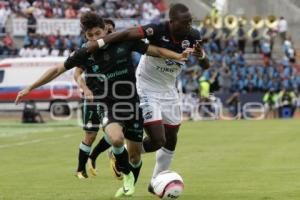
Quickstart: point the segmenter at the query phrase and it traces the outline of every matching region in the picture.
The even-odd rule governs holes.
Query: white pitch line
[[[43,139],[38,139],[24,142],[20,142],[11,144],[0,145],[0,149],[12,147],[18,146],[22,146],[24,145],[38,143],[42,142],[47,141],[55,140],[63,138],[68,138],[72,136],[71,134],[67,134],[69,135],[64,135],[60,137],[51,138]]]

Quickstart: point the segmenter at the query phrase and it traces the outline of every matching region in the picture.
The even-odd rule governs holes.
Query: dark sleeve
[[[162,28],[161,27],[159,24],[146,24],[148,25],[141,26],[140,25],[139,30],[142,36],[142,38],[146,38],[150,40],[156,37],[160,34]]]
[[[64,65],[64,66],[66,69],[67,70],[71,69],[75,67],[80,67],[84,69],[84,66],[87,60],[90,55],[91,54],[87,52],[86,48],[81,48],[71,53],[69,57],[65,60]]]
[[[132,41],[131,51],[134,51],[139,53],[144,54],[147,52],[149,46],[150,45],[141,40],[135,40],[137,41]]]
[[[201,34],[198,30],[194,29],[192,29],[191,34],[191,42],[192,40],[191,48],[192,46],[192,45],[196,44],[197,39],[198,40],[202,40]]]

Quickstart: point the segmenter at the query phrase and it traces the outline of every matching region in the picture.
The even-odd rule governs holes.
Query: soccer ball
[[[152,182],[152,184],[154,191],[155,194],[162,199],[169,200],[173,199],[177,199],[181,194],[183,190],[184,186],[182,177],[177,173],[176,172],[167,170],[160,173],[156,176]]]

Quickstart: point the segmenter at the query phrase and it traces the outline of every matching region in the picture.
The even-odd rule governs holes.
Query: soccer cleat
[[[85,171],[80,171],[82,172],[77,172],[75,176],[79,179],[87,179],[88,177],[88,176]]]
[[[88,168],[90,172],[93,176],[97,176],[98,174],[98,170],[97,172],[95,161],[90,158],[89,157],[87,162]]]
[[[119,198],[125,196],[131,196],[135,191],[134,183],[135,181],[134,176],[132,172],[131,172],[127,175],[124,174],[123,185],[123,187],[119,188],[116,193],[115,196],[115,198]]]
[[[123,175],[117,168],[116,164],[116,160],[112,152],[113,151],[108,151],[108,155],[110,160],[110,162],[112,173],[115,178],[119,180],[122,180],[123,179]]]
[[[123,191],[126,197],[127,196],[131,196],[135,191],[135,180],[134,176],[132,172],[131,171],[128,175],[124,174],[123,185]]]
[[[119,188],[115,194],[115,198],[119,198],[124,196],[125,194],[122,186],[121,188]]]
[[[151,183],[149,183],[148,188],[148,192],[154,195],[155,195],[154,189]]]

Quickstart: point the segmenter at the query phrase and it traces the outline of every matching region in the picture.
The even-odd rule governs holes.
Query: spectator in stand
[[[267,64],[271,58],[271,48],[270,41],[266,39],[265,39],[261,41],[261,51],[263,56],[263,60],[265,64],[266,66]]]
[[[254,29],[252,33],[251,32],[252,45],[253,49],[253,53],[257,53],[257,49],[258,51],[259,53],[261,49],[260,48],[260,43],[261,37],[259,31],[260,30]]]
[[[20,0],[19,5],[18,3],[19,9],[20,11],[24,13],[26,13],[28,8],[31,6],[29,2],[26,0]]]
[[[29,8],[31,9],[27,10],[27,31],[29,34],[32,33],[36,33],[36,26],[37,22],[36,19],[33,14],[33,8]]]
[[[7,55],[14,55],[16,51],[13,38],[11,36],[9,32],[8,32],[4,35],[6,36],[2,39],[3,47],[4,51],[6,51]]]
[[[150,0],[145,0],[145,1],[142,6],[142,15],[143,19],[150,20],[150,21],[153,20],[158,19],[160,17],[160,13],[158,9],[155,8],[153,4],[152,4]]]
[[[72,7],[74,6],[69,6],[65,11],[65,17],[68,18],[76,18],[77,16],[76,10]]]
[[[83,13],[91,11],[91,7],[87,4],[83,4],[85,5],[83,6],[79,9],[78,16],[76,17],[80,18],[80,17]]]
[[[62,56],[64,57],[68,57],[70,54],[71,53],[69,49],[65,49],[63,52]]]
[[[246,41],[246,36],[247,38],[246,33],[244,27],[242,24],[239,24],[239,27],[237,32],[238,42],[238,48],[241,52],[242,50],[242,53],[245,53]]]
[[[51,57],[55,57],[59,56],[60,52],[59,50],[54,48],[53,50],[52,48],[50,55]]]
[[[265,39],[268,39],[270,43],[271,53],[271,57],[272,55],[273,48],[275,40],[275,39],[277,35],[277,31],[275,29],[269,28],[266,35],[267,35],[267,38]]]
[[[43,15],[47,18],[53,18],[54,14],[53,13],[53,8],[52,10],[51,6],[49,2],[45,2],[44,5],[45,14]]]
[[[11,11],[9,7],[7,6],[9,5],[4,5],[0,4],[0,35],[1,37],[1,33],[5,33],[5,27],[8,16],[11,14]]]
[[[278,32],[281,39],[282,43],[284,42],[286,38],[286,34],[288,29],[288,24],[284,17],[282,16],[281,15],[278,25]]]
[[[279,113],[279,117],[288,118],[293,117],[297,104],[297,97],[295,93],[292,89],[293,88],[284,88],[279,92],[278,97]]]
[[[46,13],[45,9],[42,7],[42,3],[38,1],[35,1],[33,4],[33,15],[35,19],[41,19],[45,17],[45,13]]]
[[[58,6],[57,3],[53,9],[53,17],[56,18],[63,18],[64,16],[64,10],[62,6]]]
[[[164,16],[167,10],[167,5],[163,2],[165,1],[157,0],[152,0],[153,5],[154,3],[155,8],[157,8],[161,14],[161,18],[164,18]]]
[[[24,45],[19,51],[19,56],[22,57],[29,57],[27,55],[27,51],[28,47]]]
[[[41,51],[41,57],[45,57],[49,56],[49,49],[45,46],[47,45],[43,45]]]
[[[224,67],[220,70],[219,83],[222,87],[221,86],[220,92],[225,93],[229,93],[232,86],[231,75],[230,69],[226,66],[227,67]]]
[[[274,88],[270,88],[264,95],[263,97],[263,101],[265,109],[265,118],[269,118],[267,117],[271,114],[272,118],[277,118],[278,114],[278,96]]]
[[[33,57],[41,57],[42,53],[42,48],[40,45],[39,47],[35,47],[33,50]]]
[[[237,65],[242,66],[244,66],[246,62],[244,55],[242,52],[243,51],[238,51],[238,53],[236,55],[236,59]]]
[[[27,51],[27,57],[34,57],[34,46],[32,45],[30,45]]]

